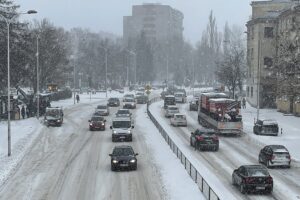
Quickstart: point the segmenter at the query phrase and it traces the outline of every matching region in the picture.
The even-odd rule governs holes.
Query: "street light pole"
[[[39,102],[40,104],[40,99],[39,94],[40,96],[39,89],[39,37],[38,33],[36,38],[37,50],[36,57],[37,61],[36,59],[37,64],[36,62],[37,78],[37,119],[39,119],[40,113],[40,109]]]
[[[104,47],[105,51],[105,80],[106,94],[106,99],[108,95],[107,92],[107,49],[105,48]]]
[[[74,104],[76,104],[75,95],[76,91],[75,86],[76,88],[75,77],[76,79],[75,75],[76,77],[75,70],[75,62],[73,64],[74,66],[73,67],[74,71],[73,69],[74,76],[73,79],[74,93]]]
[[[258,44],[258,70],[257,75],[258,73],[257,82],[257,120],[259,119],[260,109],[260,84],[261,80],[260,82],[261,76],[261,66],[260,68],[261,63],[260,58],[261,60],[261,40],[259,37]]]
[[[11,156],[11,126],[10,122],[11,118],[11,105],[10,98],[11,94],[10,89],[10,25],[13,19],[18,16],[22,14],[35,14],[38,12],[34,10],[30,10],[25,13],[16,13],[11,19],[7,19],[6,17],[1,14],[0,15],[5,21],[7,25],[7,72],[7,78],[8,84],[7,82],[8,89],[7,87],[8,93],[8,101],[7,105],[8,119],[8,156]]]

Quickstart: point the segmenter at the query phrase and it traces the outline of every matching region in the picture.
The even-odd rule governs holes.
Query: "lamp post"
[[[7,106],[8,118],[8,156],[11,156],[11,126],[10,122],[11,118],[11,114],[10,95],[11,95],[10,90],[10,24],[11,24],[13,19],[22,14],[35,14],[38,12],[34,10],[30,10],[24,13],[16,13],[13,17],[9,19],[4,16],[1,13],[0,15],[5,21],[7,25],[7,80],[8,100]]]
[[[125,49],[125,52],[126,50],[129,54],[134,56],[134,82],[136,86],[137,69],[136,54],[135,52],[131,50]],[[128,73],[129,69],[128,71],[128,65],[127,68],[127,83],[128,81]]]
[[[107,86],[107,60],[108,54],[107,56],[108,52],[108,49],[102,46],[99,47],[103,49],[104,49],[105,53],[105,85],[106,95],[106,99],[108,97]]]
[[[39,34],[37,34],[36,39],[37,50],[36,57],[36,62],[37,78],[37,119],[39,119],[40,113],[40,109],[39,102],[40,104],[40,99],[39,94],[40,96],[39,89]]]

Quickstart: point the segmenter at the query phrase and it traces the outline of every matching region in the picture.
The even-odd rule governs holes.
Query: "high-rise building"
[[[156,41],[165,40],[169,38],[175,38],[182,39],[183,35],[183,14],[179,11],[167,5],[163,5],[155,3],[146,3],[142,5],[134,5],[132,8],[132,16],[124,16],[123,21],[123,35],[124,45],[127,45],[130,39],[134,40],[143,33],[149,41]]]

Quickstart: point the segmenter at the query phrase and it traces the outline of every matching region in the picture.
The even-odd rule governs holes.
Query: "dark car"
[[[200,98],[195,98],[197,97],[193,98],[194,99],[190,101],[189,104],[189,110],[192,111],[198,111],[199,99]]]
[[[103,130],[104,132],[105,128],[105,124],[106,120],[105,121],[104,117],[98,116],[92,116],[91,120],[87,121],[89,122],[89,129],[90,131],[99,130]]]
[[[141,96],[137,96],[136,99],[137,104],[146,104],[148,101],[148,96],[144,95],[139,95]]]
[[[108,101],[107,105],[111,107],[116,107],[120,106],[120,100],[117,98],[109,98]]]
[[[267,119],[263,119],[261,120],[257,120],[254,125],[253,130],[254,133],[258,135],[267,135],[278,136],[279,129],[278,124],[275,120]]]
[[[208,149],[206,150],[211,150],[218,151],[219,147],[219,139],[214,130],[212,129],[197,129],[196,131],[191,133],[190,140],[190,145],[196,149],[203,150]]]
[[[176,105],[175,95],[174,97],[174,95],[167,95],[166,97],[165,95],[164,102],[164,108],[165,110],[168,106],[172,105]]]
[[[134,152],[133,148],[130,146],[124,145],[120,145],[122,146],[118,146],[114,147],[112,154],[108,154],[111,158],[111,170],[114,171],[122,169],[127,169],[136,170],[137,168],[137,159],[136,157],[138,154]]]
[[[239,187],[240,191],[244,194],[250,192],[262,192],[271,193],[273,189],[273,179],[270,175],[266,167],[265,167],[261,165],[243,165],[233,171],[232,178],[232,184]]]
[[[264,164],[269,168],[275,166],[281,166],[288,167],[289,169],[291,162],[291,157],[288,150],[282,145],[268,145],[261,149],[261,150],[258,157],[259,163],[263,163]]]

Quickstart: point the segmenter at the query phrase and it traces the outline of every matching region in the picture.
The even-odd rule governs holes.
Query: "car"
[[[171,105],[176,105],[175,96],[171,95],[167,95],[165,96],[164,97],[164,109],[168,109],[166,108]]]
[[[135,95],[136,97],[145,95],[146,94],[142,91],[137,91]]]
[[[132,115],[132,114],[129,109],[119,109],[116,114],[116,117],[131,117]]]
[[[179,110],[177,106],[168,106],[166,110],[165,111],[165,117],[170,118],[171,117],[175,114],[179,113]]]
[[[175,92],[174,94],[176,103],[185,103],[186,101],[186,97],[185,93],[181,92]]]
[[[112,120],[112,124],[110,127],[110,128],[112,131],[112,142],[121,141],[132,141],[132,130],[134,127],[132,124],[131,118],[127,117],[120,118],[119,116],[119,118],[115,118]]]
[[[189,103],[189,110],[192,111],[198,111],[199,99],[200,98],[194,97]]]
[[[89,123],[89,129],[90,131],[99,130],[105,131],[105,125],[106,119],[105,121],[104,117],[100,116],[92,116],[90,120],[88,121]]]
[[[135,99],[135,95],[133,94],[127,93],[129,94],[125,94],[123,97],[123,101],[127,98],[131,98]]]
[[[64,117],[63,109],[60,107],[49,107],[45,109],[47,110],[46,111],[44,117],[44,122],[48,127],[51,126],[62,126],[63,122],[63,115]]]
[[[269,173],[267,169],[267,168],[262,165],[243,165],[239,167],[240,168],[234,170],[232,174],[232,184],[235,186],[239,187],[239,190],[244,194],[250,192],[260,192],[271,193],[273,190],[273,179]]]
[[[107,105],[111,107],[116,107],[120,106],[120,100],[117,98],[109,98],[108,101]]]
[[[110,112],[109,111],[109,107],[106,105],[98,105],[95,110],[95,114],[101,116],[108,116]]]
[[[258,135],[267,135],[278,136],[279,129],[278,124],[276,120],[268,119],[260,119],[256,121],[253,128],[253,132]]]
[[[216,131],[212,129],[208,129],[202,128],[204,129],[197,129],[193,132],[191,132],[190,141],[190,145],[196,149],[201,150],[201,151],[206,149],[207,150],[211,150],[218,151],[219,147],[219,139],[215,132]]]
[[[176,126],[185,126],[186,128],[187,124],[186,116],[182,114],[177,113],[179,114],[175,114],[171,117],[170,121],[171,125]]]
[[[136,107],[136,102],[134,98],[125,98],[123,101],[123,108],[131,109],[135,109]]]
[[[265,164],[267,167],[268,168],[275,166],[281,166],[290,168],[291,162],[291,157],[289,151],[282,145],[267,145],[262,149],[260,150],[259,157],[258,156],[259,163]]]
[[[108,154],[111,158],[111,170],[114,171],[124,169],[137,170],[137,159],[138,153],[135,153],[132,147],[127,145],[120,145],[113,148],[112,154]]]
[[[137,96],[136,99],[137,104],[146,104],[148,101],[148,96],[144,95],[139,95],[141,96]]]

